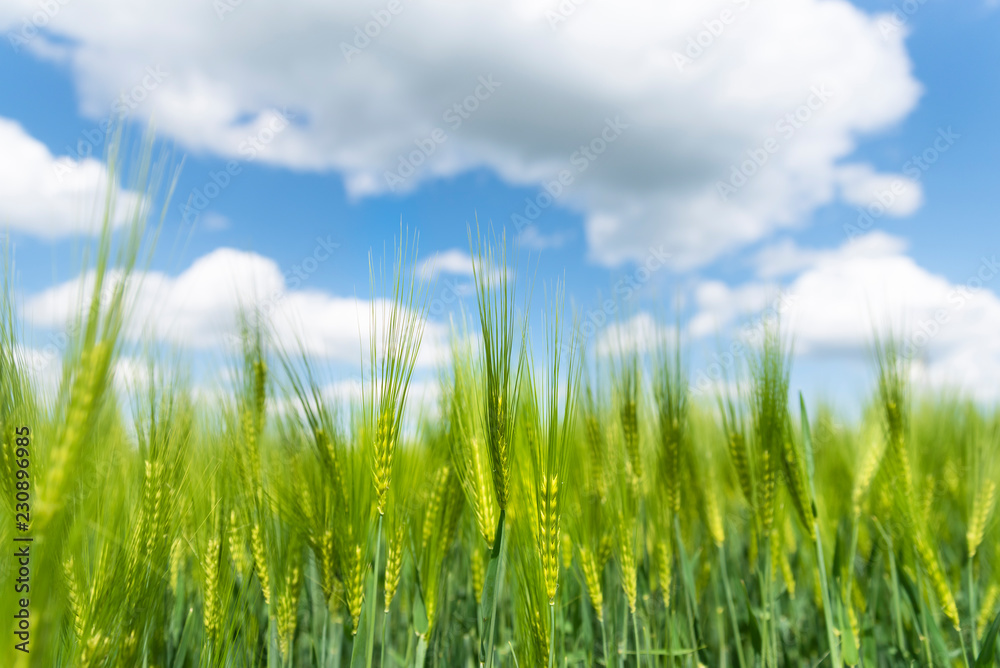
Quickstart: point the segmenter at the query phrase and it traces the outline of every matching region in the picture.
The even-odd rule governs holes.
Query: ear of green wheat
[[[492,667],[494,659],[493,646],[497,604],[502,592],[505,560],[504,518],[510,500],[515,419],[527,357],[527,322],[518,318],[516,300],[516,273],[508,269],[506,232],[485,239],[478,231],[475,246],[469,228],[470,245],[473,249],[473,274],[476,292],[483,348],[481,374],[484,428],[494,491],[499,512],[492,553],[485,577],[480,616],[487,628],[480,649],[482,661]]]

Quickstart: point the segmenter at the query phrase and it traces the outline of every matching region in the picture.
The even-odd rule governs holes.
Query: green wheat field
[[[116,391],[115,364],[129,348],[130,285],[148,260],[156,235],[148,200],[141,201],[125,227],[112,232],[113,205],[106,206],[103,230],[82,263],[96,278],[68,332],[58,392],[46,394],[24,358],[9,252],[0,308],[1,543],[2,666],[242,667],[557,666],[991,666],[997,661],[1000,593],[996,480],[1000,474],[1000,413],[953,395],[927,394],[911,386],[898,332],[872,333],[872,387],[860,420],[845,421],[823,406],[808,406],[789,387],[791,339],[772,322],[717,394],[692,392],[683,341],[663,341],[648,350],[620,349],[602,358],[583,348],[561,286],[532,286],[503,233],[470,229],[477,308],[453,323],[451,358],[439,367],[440,399],[435,411],[417,411],[411,383],[432,288],[418,279],[415,240],[402,233],[371,266],[372,312],[361,399],[336,401],[323,389],[334,379],[292,341],[277,341],[250,304],[242,315],[225,397],[210,401],[198,394],[178,356],[145,346],[150,380]],[[544,326],[528,331],[528,309],[545,310]],[[155,166],[145,165],[138,180],[155,181]]]

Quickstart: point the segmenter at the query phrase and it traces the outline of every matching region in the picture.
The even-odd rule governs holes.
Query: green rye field
[[[503,233],[470,228],[477,308],[453,323],[451,356],[439,369],[440,397],[435,410],[419,412],[411,383],[432,288],[418,280],[415,239],[404,234],[371,262],[371,338],[365,342],[361,399],[336,401],[324,388],[334,379],[292,341],[277,341],[249,303],[237,334],[226,393],[206,398],[189,379],[182,358],[146,345],[147,379],[116,390],[116,361],[130,350],[130,288],[155,244],[156,226],[144,200],[123,229],[110,232],[111,209],[83,264],[96,278],[68,332],[58,392],[45,392],[25,358],[9,253],[0,306],[0,456],[2,666],[261,667],[560,666],[992,666],[997,661],[1000,593],[996,483],[1000,474],[1000,412],[953,395],[924,393],[912,386],[898,331],[872,333],[872,385],[860,420],[844,421],[823,405],[809,406],[790,387],[791,339],[771,322],[717,394],[692,392],[683,340],[599,356],[583,347],[561,286],[533,286]],[[545,310],[544,326],[528,332],[528,309]],[[155,181],[155,166],[146,165],[139,177]]]

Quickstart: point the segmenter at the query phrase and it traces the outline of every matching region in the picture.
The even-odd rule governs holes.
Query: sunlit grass
[[[177,359],[149,352],[147,376],[122,393],[113,382],[129,320],[128,289],[151,235],[143,208],[126,229],[113,234],[107,221],[91,256],[96,280],[71,331],[59,392],[43,393],[24,358],[8,263],[0,296],[0,425],[4,437],[0,490],[6,508],[0,540],[13,546],[19,427],[31,428],[31,654],[14,650],[17,562],[6,548],[0,557],[4,588],[0,606],[9,631],[0,649],[0,666],[531,666],[866,665],[988,665],[995,659],[1000,580],[996,486],[1000,469],[1000,413],[957,397],[916,394],[896,337],[882,334],[873,344],[874,393],[857,424],[841,424],[825,406],[810,407],[790,393],[791,346],[777,327],[770,328],[715,402],[699,403],[689,391],[680,335],[646,350],[621,344],[600,360],[580,349],[565,320],[564,286],[545,286],[543,345],[532,347],[525,300],[503,234],[471,236],[478,312],[454,323],[451,358],[441,367],[441,405],[406,430],[408,394],[426,317],[427,288],[417,281],[415,242],[402,233],[381,268],[374,262],[362,399],[352,402],[331,398],[327,370],[290,341],[274,341],[267,323],[249,308],[241,319],[228,394],[218,406],[201,401]],[[144,162],[138,181],[148,182],[154,169]]]

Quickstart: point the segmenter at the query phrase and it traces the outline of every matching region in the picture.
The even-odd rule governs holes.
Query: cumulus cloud
[[[108,183],[108,171],[102,162],[89,157],[77,159],[68,156],[56,157],[40,142],[28,134],[19,123],[0,117],[0,200],[0,227],[51,239],[72,234],[93,232],[103,207]],[[141,201],[137,194],[118,188],[114,194],[116,210],[112,223],[117,226],[124,224],[130,211]]]
[[[26,47],[45,58],[57,53],[72,66],[85,114],[98,119],[124,91],[134,90],[152,66],[169,74],[146,98],[138,114],[155,114],[158,128],[190,150],[342,174],[351,195],[366,196],[415,188],[423,181],[485,166],[513,185],[545,186],[559,205],[583,213],[590,258],[606,266],[641,259],[650,245],[667,244],[676,268],[692,267],[799,222],[815,208],[841,196],[857,202],[887,178],[839,167],[852,153],[860,136],[891,126],[912,111],[919,95],[901,30],[882,36],[877,20],[845,0],[790,0],[665,3],[654,0],[591,3],[564,17],[551,0],[402,2],[393,14],[383,4],[319,3],[296,0],[284,3],[210,3],[194,0],[149,4],[98,0],[64,5]],[[0,6],[0,27],[16,33],[36,8],[33,0],[13,0]],[[277,108],[293,116],[279,133],[269,128]],[[915,195],[897,207],[899,215],[919,204]],[[735,192],[722,192],[736,180]]]
[[[880,203],[885,214],[895,217],[907,216],[915,212],[923,203],[923,193],[919,182],[905,176],[896,174],[878,174],[868,165],[859,164],[843,166],[838,171],[842,199],[847,203],[866,208]]]
[[[128,334],[133,340],[145,337],[194,349],[203,349],[229,345],[236,330],[241,307],[257,307],[269,317],[276,339],[286,346],[301,345],[305,353],[349,363],[360,363],[364,344],[370,340],[371,302],[350,297],[340,297],[317,290],[291,290],[275,261],[257,254],[222,247],[198,259],[176,277],[153,271],[137,275],[129,291],[129,299],[133,307]],[[81,294],[91,294],[94,282],[93,272],[82,277],[60,284],[28,298],[25,303],[25,318],[37,328],[62,328],[78,310]],[[418,364],[425,366],[438,363],[447,352],[446,327],[432,321],[426,321]],[[375,306],[380,314],[386,304],[380,303]],[[120,276],[112,275],[110,281],[120,280]]]
[[[814,266],[822,260],[841,255],[845,249],[816,249],[802,248],[790,239],[783,239],[761,249],[753,258],[751,262],[755,269],[757,276],[761,278],[772,278],[797,273]],[[901,238],[881,233],[872,233],[854,239],[854,244],[850,251],[856,254],[870,256],[895,255],[905,253],[907,243]]]
[[[688,324],[692,336],[699,337],[722,331],[729,325],[741,318],[749,317],[767,309],[777,309],[776,304],[780,303],[780,286],[773,282],[753,282],[738,286],[732,287],[721,281],[711,280],[699,283],[694,289],[694,301],[698,309]]]
[[[926,270],[905,254],[905,242],[882,232],[873,232],[833,250],[817,251],[800,249],[786,242],[772,254],[802,259],[803,270],[786,284],[758,279],[732,288],[716,281],[700,284],[695,296],[697,311],[690,324],[692,335],[705,335],[741,321],[752,323],[762,310],[772,317],[778,313],[794,338],[797,353],[804,355],[857,355],[865,352],[876,329],[884,333],[889,325],[902,337],[903,351],[921,372],[922,381],[956,385],[983,397],[1000,398],[1000,341],[995,333],[1000,330],[1000,298],[996,295],[1000,277],[1000,255],[988,252],[968,265],[965,279],[955,282]]]
[[[43,348],[19,345],[17,352],[17,361],[34,384],[41,396],[56,396],[62,379],[65,348],[49,344]],[[124,356],[117,359],[112,370],[115,390],[121,397],[126,398],[144,388],[151,380],[150,361],[130,356]],[[154,373],[160,376],[167,370],[154,364]]]
[[[642,312],[634,315],[622,322],[610,324],[601,331],[596,339],[595,352],[599,357],[614,356],[626,352],[646,352],[655,350],[664,343],[675,339],[673,331],[657,322],[652,315],[646,312]]]
[[[425,278],[435,278],[441,274],[447,274],[467,276],[473,276],[473,260],[468,252],[457,249],[451,249],[439,252],[420,262],[417,269],[418,274]]]

